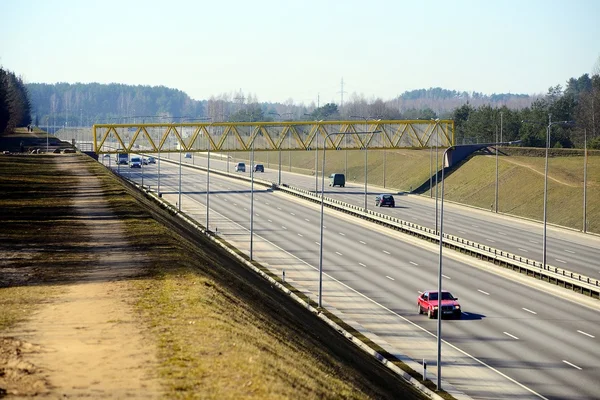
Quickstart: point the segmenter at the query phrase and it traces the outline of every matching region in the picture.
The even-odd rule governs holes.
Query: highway
[[[444,205],[444,232],[537,261],[542,262],[543,223],[496,214],[488,211],[456,205],[446,201]],[[587,276],[594,279],[600,279],[600,237],[547,225],[547,264]],[[374,199],[377,194],[391,192],[386,189],[368,185],[367,204],[369,209],[429,228],[435,229],[436,211],[435,200],[423,196],[395,194],[396,208],[375,207]],[[364,184],[347,182],[346,187],[328,187],[328,177],[325,177],[325,196],[358,206],[364,206]],[[315,191],[315,177],[287,172],[284,165],[282,172],[282,182],[306,190]],[[272,162],[269,169],[265,164],[265,173],[257,174],[257,178],[278,182],[278,165]],[[227,170],[227,163],[213,156],[211,160],[211,168],[223,170]],[[196,165],[206,166],[206,157],[196,155],[194,161]],[[320,194],[321,177],[319,176],[317,189]],[[233,161],[230,165],[230,171],[233,172]],[[184,162],[191,162],[188,158]]]
[[[598,398],[600,369],[600,312],[597,302],[555,287],[510,273],[498,276],[482,263],[446,250],[444,261],[444,287],[460,299],[465,314],[463,319],[443,321],[443,381],[472,398],[508,398],[589,399]],[[428,360],[430,375],[435,374],[435,357],[430,354],[435,341],[436,322],[416,312],[416,299],[420,291],[437,288],[438,258],[436,247],[342,214],[327,211],[325,218],[324,254],[323,265],[327,275],[324,284],[324,305],[336,309],[345,320],[350,317],[353,325],[372,332],[374,340],[392,353],[404,354],[416,361],[424,358]],[[275,245],[279,256],[268,259],[269,266],[278,272],[277,258],[298,259],[295,281],[316,300],[315,288],[319,253],[319,225],[320,211],[317,206],[256,186],[254,212],[254,230],[259,249]],[[250,218],[250,184],[212,174],[211,179],[211,220],[231,220],[232,224],[219,225],[219,233],[231,241],[247,241]],[[206,200],[206,173],[184,168],[182,178],[184,211],[191,213]],[[177,199],[179,168],[163,162],[161,166],[161,190],[166,198]],[[144,167],[144,182],[156,188],[157,164]],[[140,184],[141,173],[122,166],[121,171]],[[205,221],[201,208],[195,217],[201,224]],[[462,219],[458,213],[449,212],[447,218]],[[401,196],[397,202],[403,204],[408,196]],[[472,217],[483,222],[483,215]],[[581,304],[574,303],[571,299],[581,299]],[[465,214],[477,214],[468,209]],[[211,167],[218,163],[211,159]]]

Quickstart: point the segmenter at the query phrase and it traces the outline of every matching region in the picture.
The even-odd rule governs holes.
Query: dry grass
[[[523,217],[539,220],[543,218],[544,151],[539,149],[515,149],[499,157],[499,211]],[[549,159],[548,222],[576,229],[583,229],[583,157],[581,151],[564,151],[552,150]],[[445,185],[446,199],[463,204],[490,209],[495,201],[495,156],[476,155],[467,161],[449,175]],[[386,186],[389,191],[410,191],[429,181],[430,173],[430,150],[400,149],[386,152]],[[598,201],[600,188],[600,152],[591,151],[588,158],[587,229],[591,232],[600,233],[600,205]],[[368,155],[368,183],[383,187],[383,151],[371,151]],[[364,151],[348,151],[348,180],[360,183],[364,183]],[[292,152],[293,171],[310,175],[314,174],[314,152]],[[328,151],[326,157],[326,175],[335,172],[343,172],[345,167],[344,151]],[[284,171],[288,170],[289,157],[285,151],[282,157]],[[271,168],[277,168],[277,158],[270,154]],[[266,154],[257,153],[256,159],[266,163]],[[440,148],[439,157],[440,166],[443,152]],[[435,166],[435,150],[432,158]],[[323,158],[319,152],[319,164]]]

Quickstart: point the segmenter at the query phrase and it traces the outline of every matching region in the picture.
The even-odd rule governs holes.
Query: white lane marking
[[[284,226],[281,227],[285,230],[286,230],[288,229]]]
[[[503,232],[498,231],[500,232],[497,233],[503,236],[506,236],[507,234]]]
[[[461,234],[465,234],[465,232],[460,230],[458,232]]]
[[[277,207],[278,210],[283,210],[279,207]]]
[[[385,250],[383,250],[384,253],[390,255],[391,253]]]
[[[490,294],[489,293],[482,290],[478,289],[478,293],[479,291],[481,293],[489,296]]]
[[[335,253],[340,256],[342,256],[342,253],[336,251]]]
[[[385,277],[391,280],[394,281],[395,279],[389,276],[387,276]]]
[[[305,218],[305,221],[309,222],[311,221],[307,218]]]
[[[244,207],[244,210],[247,211],[247,208]]]
[[[367,243],[363,241],[359,241],[360,243],[366,245]]]
[[[320,244],[320,243],[315,241],[315,244],[319,246]]]
[[[290,211],[290,215],[295,216],[295,213],[291,212]]]
[[[422,294],[424,292],[420,291],[416,291],[420,294]]]
[[[496,241],[492,239],[487,238],[489,239],[486,239],[490,242],[494,243]]]
[[[442,274],[442,278],[443,277],[447,279],[451,280],[451,278],[449,276]]]
[[[472,225],[472,227],[476,228],[480,227],[477,225]]]
[[[565,264],[568,262],[561,259],[556,259],[557,262],[560,262]]]
[[[257,213],[255,213],[255,216],[259,217],[261,216]]]
[[[340,281],[329,274],[324,272],[323,274],[333,281],[345,287],[361,297],[384,310],[394,316],[402,320],[425,333],[429,335],[433,338],[437,338],[437,333],[431,332],[425,328],[411,321],[405,317],[365,295],[347,284]],[[442,338],[442,343],[461,353],[490,370],[522,388],[532,394],[543,400],[549,400],[549,399],[534,391],[534,390],[512,378],[499,370],[449,342],[443,339]],[[257,234],[256,236],[269,243],[280,251],[295,259],[316,271],[319,269],[287,251]],[[238,224],[242,229],[249,230]],[[419,295],[424,292],[418,291]],[[462,312],[466,315],[470,315],[468,313]]]
[[[582,368],[576,365],[565,360],[562,360],[562,362],[570,366],[579,370],[582,370]]]
[[[410,264],[417,266],[419,265],[419,264],[412,261],[410,261]]]
[[[363,267],[367,267],[365,264],[361,263],[358,264],[361,265]]]
[[[524,252],[528,252],[528,250],[520,248],[517,249]]]
[[[576,252],[571,250],[565,249],[564,251],[568,253],[575,254],[576,254]]]
[[[302,237],[304,236],[300,233],[296,234],[301,237]]]
[[[265,205],[269,205],[269,203],[267,202],[265,202]]]
[[[502,332],[506,335],[514,339],[519,340],[519,338],[507,332]]]
[[[341,232],[339,232],[339,235],[344,236],[345,236],[345,234]]]
[[[591,338],[595,338],[595,336],[580,330],[577,330],[577,332],[583,335],[587,336]]]
[[[525,311],[533,314],[537,314],[537,312],[531,310],[526,308],[521,308]]]
[[[538,242],[533,240],[529,240],[529,242],[534,244],[538,244]]]
[[[268,222],[271,222],[272,224],[273,221],[269,219],[268,218]]]

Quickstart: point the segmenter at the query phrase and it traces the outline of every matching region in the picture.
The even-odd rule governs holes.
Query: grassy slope
[[[499,211],[540,221],[543,217],[544,153],[539,151],[521,151],[514,154],[499,157]],[[556,151],[549,159],[548,212],[548,222],[576,229],[582,229],[583,219],[583,155],[569,155],[564,152]],[[468,160],[447,177],[445,198],[460,203],[488,209],[493,205],[495,196],[495,157],[477,155]],[[414,189],[430,179],[430,150],[394,150],[386,153],[386,187],[391,191],[406,191]],[[591,152],[588,158],[588,174],[587,207],[588,231],[600,234],[600,152]],[[359,151],[348,151],[348,180],[360,183],[364,183],[364,153]],[[383,186],[383,151],[368,153],[369,184]],[[314,151],[308,152],[296,152],[292,154],[293,171],[302,173],[314,174]],[[344,171],[344,151],[328,151],[326,157],[326,174]],[[289,170],[288,153],[282,156],[283,171]],[[277,157],[270,153],[270,168],[277,169]],[[258,153],[257,159],[266,163],[266,155]],[[441,166],[442,150],[438,159]],[[323,158],[319,152],[319,164]],[[432,158],[435,164],[435,151]]]
[[[348,399],[379,398],[420,398],[414,390],[373,359],[365,355],[302,307],[291,302],[262,279],[232,259],[229,254],[209,243],[203,236],[189,237],[183,229],[173,225],[173,218],[165,212],[146,208],[111,175],[102,166],[83,156],[0,156],[0,181],[2,185],[2,235],[11,239],[2,250],[7,255],[16,247],[24,254],[32,253],[32,258],[0,263],[2,273],[13,267],[19,272],[32,270],[36,273],[27,281],[0,281],[0,329],[6,329],[22,320],[43,303],[44,296],[55,293],[62,286],[54,284],[76,280],[77,272],[90,266],[89,251],[94,243],[85,243],[85,227],[76,226],[70,218],[69,197],[75,193],[70,176],[57,173],[53,164],[59,157],[78,157],[77,165],[100,177],[113,212],[121,217],[125,225],[129,243],[137,251],[143,252],[150,261],[145,265],[146,273],[129,282],[137,298],[136,307],[150,343],[158,343],[159,372],[165,383],[165,398],[238,399],[242,398],[279,399],[291,398]],[[64,250],[57,259],[52,258],[57,249]],[[47,230],[48,236],[39,234],[40,226]],[[83,239],[64,241],[66,237]]]

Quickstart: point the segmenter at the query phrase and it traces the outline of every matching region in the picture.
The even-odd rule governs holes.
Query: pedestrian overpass
[[[387,120],[367,119],[366,120],[334,121],[249,122],[183,123],[117,124],[97,124],[92,127],[91,141],[95,153],[137,152],[142,151],[146,153],[175,152],[246,152],[253,149],[257,151],[304,151],[322,148],[342,150],[415,148],[446,147],[454,145],[454,120]]]

